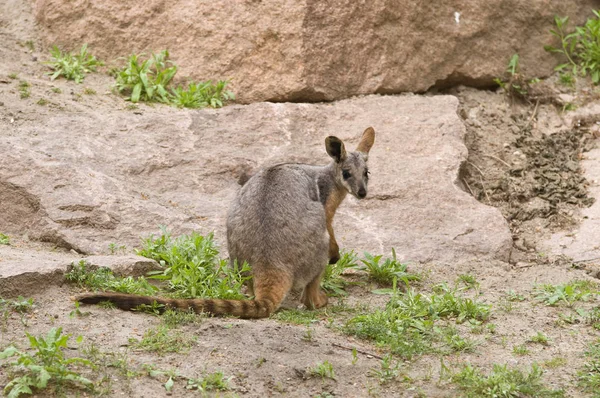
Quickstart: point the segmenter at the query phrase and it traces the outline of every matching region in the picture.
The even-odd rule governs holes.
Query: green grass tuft
[[[173,330],[169,326],[162,324],[155,328],[147,330],[141,340],[130,338],[129,343],[132,348],[139,349],[146,351],[155,352],[159,354],[185,352],[193,345],[197,338],[194,336],[188,336],[177,330]]]
[[[194,298],[198,297],[230,299],[244,299],[245,297],[241,292],[242,287],[250,278],[248,274],[250,268],[245,262],[240,268],[237,264],[230,268],[227,261],[218,258],[219,253],[214,243],[212,234],[205,236],[194,233],[173,238],[163,227],[161,236],[156,238],[152,236],[143,241],[144,248],[137,254],[157,260],[164,267],[163,271],[152,272],[150,278],[156,279],[168,282],[170,292],[172,296],[184,298]]]
[[[126,99],[134,103],[141,101],[148,102],[157,102],[170,103],[170,95],[167,88],[177,71],[177,66],[168,60],[169,53],[166,49],[157,54],[152,53],[150,58],[140,61],[144,54],[132,54],[127,60],[126,66],[122,69],[116,72],[116,88],[118,92],[128,96]]]
[[[52,328],[45,337],[35,337],[26,332],[32,353],[19,351],[16,347],[10,346],[0,353],[0,360],[6,360],[13,357],[13,360],[2,366],[7,368],[11,379],[4,388],[4,392],[10,397],[15,398],[23,394],[32,394],[45,389],[52,385],[57,386],[69,385],[74,387],[92,390],[95,385],[92,381],[82,376],[78,371],[78,367],[92,367],[92,363],[86,359],[74,357],[66,357],[64,353],[70,335],[62,335],[62,328]]]
[[[8,235],[1,233],[0,234],[0,244],[5,245],[10,245],[10,239]]]
[[[394,280],[403,281],[408,284],[408,281],[417,281],[421,279],[420,275],[407,272],[407,265],[397,261],[395,250],[392,248],[392,258],[387,258],[382,262],[381,262],[383,255],[374,256],[368,253],[365,253],[365,259],[361,260],[363,264],[354,268],[367,272],[370,279],[381,285],[390,286],[394,283]]]
[[[554,16],[556,28],[549,32],[560,40],[560,47],[548,45],[544,47],[546,51],[562,54],[565,58],[568,61],[559,65],[554,69],[561,72],[561,82],[571,85],[573,82],[572,77],[579,75],[585,76],[587,75],[591,76],[592,82],[596,84],[600,83],[600,11],[593,11],[595,17],[587,19],[586,23],[582,26],[577,26],[569,34],[567,31],[567,25],[570,17],[564,17]],[[567,70],[573,75],[568,78],[563,78]]]
[[[62,75],[68,80],[73,80],[77,83],[81,83],[84,79],[86,73],[95,72],[97,67],[103,65],[102,61],[97,60],[96,57],[88,53],[86,43],[81,48],[78,54],[74,54],[66,52],[62,52],[57,46],[53,46],[51,50],[52,60],[45,63],[54,71],[47,74],[51,75],[51,80],[54,80]]]
[[[600,340],[597,341],[588,345],[585,355],[588,359],[583,365],[583,369],[578,372],[578,385],[586,392],[592,393],[594,397],[600,397]]]
[[[234,100],[235,96],[231,91],[225,90],[229,81],[219,81],[214,85],[211,80],[205,82],[189,82],[187,88],[179,86],[171,90],[172,96],[171,103],[180,108],[206,108],[204,107],[220,108],[228,101]]]
[[[553,306],[562,305],[571,306],[578,301],[586,301],[598,295],[598,287],[595,283],[585,280],[581,280],[559,285],[544,284],[535,286],[534,291],[535,298],[540,301],[549,306]]]
[[[463,392],[465,397],[471,397],[475,398],[484,397],[496,398],[497,397],[564,397],[564,391],[560,390],[552,390],[544,386],[541,380],[543,372],[537,364],[532,365],[531,372],[524,374],[521,370],[508,368],[508,365],[494,365],[492,371],[487,375],[482,374],[481,371],[468,364],[458,373],[454,374],[451,378],[452,382],[456,383]]]
[[[343,296],[348,295],[344,288],[349,284],[342,276],[345,270],[351,268],[356,267],[356,254],[352,251],[343,253],[338,261],[334,264],[330,264],[326,267],[321,284],[322,288],[326,291],[329,296]]]
[[[229,382],[232,377],[226,378],[222,372],[214,372],[198,378],[189,378],[186,388],[192,390],[197,390],[202,392],[217,391],[226,391],[230,389]]]
[[[111,270],[107,268],[99,268],[95,270],[90,270],[89,265],[83,259],[77,263],[72,263],[72,269],[64,276],[68,281],[76,283],[81,286],[90,288],[96,290],[106,290],[132,294],[145,295],[154,295],[159,289],[152,285],[143,277],[138,278],[128,277],[122,278],[115,276]]]
[[[307,375],[314,377],[321,377],[321,379],[329,378],[330,379],[335,380],[335,374],[333,366],[330,362],[326,361],[318,364],[312,367],[307,369]]]
[[[458,324],[467,321],[477,324],[489,320],[491,306],[459,295],[457,290],[443,290],[439,293],[428,295],[416,293],[411,289],[402,295],[397,290],[384,309],[351,318],[344,327],[345,332],[356,336],[377,342],[380,346],[388,348],[395,354],[408,358],[425,353],[447,350],[456,351],[472,350],[473,343],[458,336],[450,330],[445,329],[438,324],[440,320],[454,319]]]

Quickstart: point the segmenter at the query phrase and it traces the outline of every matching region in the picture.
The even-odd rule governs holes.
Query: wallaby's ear
[[[331,157],[338,163],[346,159],[346,152],[344,144],[340,139],[334,136],[328,136],[325,141],[326,146],[326,150],[330,157]]]
[[[375,137],[375,132],[373,128],[369,126],[363,133],[360,141],[356,149],[357,152],[363,152],[366,156],[369,152],[374,143]]]

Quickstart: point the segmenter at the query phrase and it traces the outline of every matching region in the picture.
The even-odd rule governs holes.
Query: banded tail
[[[269,317],[279,306],[283,298],[279,300],[275,297],[266,297],[259,300],[237,300],[215,299],[175,299],[108,292],[100,292],[98,293],[88,293],[75,296],[73,300],[86,304],[97,304],[104,301],[110,301],[119,308],[125,310],[132,310],[141,305],[152,305],[155,303],[164,305],[163,311],[168,308],[188,310],[191,309],[197,313],[209,313],[213,315],[231,315],[246,319],[253,318],[262,318]]]

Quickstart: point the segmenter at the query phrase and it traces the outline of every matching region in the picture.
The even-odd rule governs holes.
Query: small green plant
[[[113,242],[110,242],[108,246],[110,253],[111,254],[115,254],[119,252],[123,252],[123,254],[127,250],[125,245],[119,245]]]
[[[10,301],[9,300],[9,305],[15,312],[22,313],[27,313],[32,311],[33,310],[34,302],[33,298],[29,298],[27,299],[22,296],[19,296],[16,300]],[[2,300],[3,299],[0,299],[0,304]]]
[[[70,318],[81,317],[90,315],[90,313],[88,312],[82,312],[80,309],[80,303],[78,302],[76,302],[74,303],[75,309],[70,312],[69,315]]]
[[[20,98],[23,99],[29,98],[31,94],[30,92],[30,88],[31,86],[27,81],[21,80],[19,83],[19,88]]]
[[[115,368],[120,374],[128,379],[139,376],[141,373],[136,370],[131,368],[128,355],[128,351],[118,352],[102,351],[93,343],[90,344],[81,348],[82,352],[88,360],[89,360],[98,368]],[[145,369],[147,365],[141,365]]]
[[[392,248],[392,258],[387,258],[381,264],[382,255],[374,256],[368,253],[365,253],[365,259],[360,261],[364,264],[362,265],[356,266],[356,269],[364,271],[368,273],[370,279],[382,285],[391,286],[393,283],[394,279],[408,283],[408,281],[417,281],[421,279],[420,275],[409,273],[407,270],[407,265],[397,261],[395,249]]]
[[[580,74],[584,76],[590,75],[594,84],[600,83],[600,11],[593,11],[595,18],[588,18],[584,26],[577,26],[573,32],[567,34],[568,17],[563,17],[555,16],[555,22],[556,28],[549,31],[560,40],[560,47],[556,47],[549,45],[544,47],[546,51],[562,54],[565,56],[567,62],[558,65],[554,70],[563,71],[568,68],[573,76]]]
[[[57,87],[54,87],[50,90],[54,93],[58,94],[62,93],[62,90],[61,89]]]
[[[141,340],[138,340],[134,338],[129,338],[129,344],[134,348],[157,353],[162,355],[163,354],[171,352],[185,352],[192,346],[195,341],[195,337],[186,336],[179,331],[170,329],[169,327],[163,324],[155,328],[147,330]]]
[[[517,345],[513,346],[513,354],[521,356],[528,355],[530,352],[526,345],[524,344],[520,344],[522,345]]]
[[[549,45],[544,47],[545,51],[556,53],[561,53],[567,58],[568,62],[557,66],[554,70],[562,70],[571,65],[574,76],[577,75],[577,64],[572,57],[574,54],[577,43],[576,38],[578,34],[574,33],[566,34],[566,26],[570,17],[560,17],[556,16],[554,17],[556,29],[551,29],[550,33],[555,36],[558,37],[561,42],[561,46],[559,49]]]
[[[313,333],[312,328],[308,325],[307,324],[306,329],[304,334],[302,337],[303,340],[308,342],[312,342],[313,340]]]
[[[346,269],[356,267],[356,254],[352,251],[343,253],[338,261],[334,264],[329,264],[326,268],[321,285],[323,289],[327,292],[329,296],[346,296],[345,286],[349,283],[341,276]]]
[[[181,325],[194,324],[198,324],[202,322],[203,316],[196,313],[192,310],[185,311],[176,309],[166,309],[161,317],[161,322],[168,327],[173,328]]]
[[[597,340],[589,345],[584,355],[589,359],[583,364],[583,369],[578,372],[578,385],[585,391],[595,394],[594,397],[599,397],[598,393],[600,390],[600,340]]]
[[[545,346],[549,346],[550,345],[550,341],[548,337],[543,333],[538,331],[536,334],[529,339],[530,342],[540,344]]]
[[[518,54],[513,54],[508,63],[506,71],[507,79],[501,78],[499,77],[494,79],[494,82],[500,86],[508,95],[512,96],[516,95],[522,97],[527,95],[530,83],[531,85],[535,81],[526,81],[520,73],[519,56]]]
[[[62,328],[52,328],[45,337],[37,337],[27,334],[33,354],[22,352],[13,346],[6,348],[0,355],[0,360],[5,360],[9,358],[15,359],[8,363],[10,373],[14,376],[5,387],[4,391],[8,397],[15,398],[23,394],[30,394],[47,388],[50,382],[56,386],[69,385],[80,388],[93,389],[94,382],[80,375],[77,371],[77,366],[92,367],[91,361],[81,358],[66,358],[64,354],[70,335],[62,335]]]
[[[385,384],[392,381],[397,379],[399,375],[400,361],[396,361],[394,365],[393,361],[393,357],[390,353],[383,358],[381,362],[380,369],[370,369],[369,375],[378,379],[380,384]]]
[[[355,365],[357,363],[358,359],[357,351],[356,348],[352,348],[352,365]]]
[[[96,93],[96,91],[94,89],[87,87],[83,89],[83,94],[90,95],[95,95]]]
[[[48,101],[46,99],[42,98],[40,98],[37,102],[38,105],[43,106],[47,105],[48,103]]]
[[[458,282],[462,282],[468,290],[469,289],[477,289],[479,288],[479,284],[476,279],[475,276],[468,274],[462,274],[458,276]]]
[[[218,258],[218,251],[213,240],[213,233],[205,236],[194,233],[176,238],[172,238],[165,228],[162,228],[162,235],[157,238],[152,236],[142,242],[144,247],[138,254],[156,260],[164,267],[163,271],[152,272],[150,278],[167,281],[172,294],[177,297],[188,298],[203,297],[229,299],[244,299],[241,289],[250,278],[248,274],[250,269],[246,262],[241,267],[235,264],[231,268],[226,261]]]
[[[567,364],[567,360],[565,358],[561,357],[555,357],[551,359],[544,362],[543,365],[544,367],[552,369],[558,368],[566,365]]]
[[[474,352],[477,345],[476,342],[470,339],[463,337],[457,332],[455,328],[450,327],[450,328],[443,329],[442,334],[443,332],[445,342],[451,353],[452,352]]]
[[[150,58],[140,61],[144,54],[132,54],[127,60],[126,66],[122,69],[116,72],[116,88],[118,92],[128,96],[126,99],[134,103],[141,101],[148,102],[157,102],[170,103],[170,95],[167,88],[177,71],[177,66],[168,60],[170,54],[166,49],[157,54],[152,53]]]
[[[456,336],[456,332],[443,328],[438,325],[439,320],[454,318],[457,323],[469,322],[473,324],[478,324],[489,319],[491,306],[460,296],[457,290],[446,290],[447,287],[440,286],[437,293],[430,295],[416,293],[411,289],[403,294],[396,292],[387,304],[385,309],[353,317],[346,324],[344,328],[345,332],[359,337],[375,341],[379,345],[390,349],[392,353],[408,358],[424,353],[448,350],[471,350],[474,343]]]
[[[272,315],[272,318],[288,323],[299,325],[308,325],[317,321],[317,311],[303,310],[295,309],[291,308],[287,309],[288,308],[278,311]]]
[[[225,90],[228,83],[227,81],[220,81],[215,84],[210,81],[195,83],[190,81],[186,89],[180,86],[172,89],[172,104],[180,108],[202,108],[207,107],[218,108],[222,107],[225,102],[235,99],[235,95],[231,91]]]
[[[26,299],[20,295],[16,300],[8,300],[0,298],[0,312],[3,322],[2,329],[5,330],[7,320],[11,313],[15,312],[19,314],[21,323],[25,326],[28,326],[27,321],[25,314],[32,312],[34,307],[34,303],[32,298]]]
[[[13,79],[13,80],[18,78],[18,73],[11,73],[7,76],[11,79]]]
[[[165,311],[165,305],[159,303],[153,300],[152,304],[141,304],[132,309],[133,311],[137,311],[142,312],[153,315],[159,315]]]
[[[125,278],[120,278],[115,276],[109,268],[99,268],[95,270],[89,270],[89,265],[83,259],[78,262],[72,264],[72,269],[64,276],[68,281],[76,283],[83,287],[88,287],[97,290],[107,290],[125,293],[144,295],[153,295],[157,292],[158,288],[148,283],[146,279],[141,277],[136,279],[130,276]]]
[[[510,301],[506,298],[502,298],[498,303],[497,305],[500,310],[506,313],[508,313],[512,312],[515,308],[515,303],[512,301]]]
[[[506,293],[506,298],[508,301],[515,302],[521,302],[527,299],[522,295],[517,293],[514,291],[509,289]]]
[[[229,382],[231,379],[231,377],[225,377],[222,372],[216,372],[205,375],[206,376],[193,379],[193,378],[188,379],[188,383],[186,388],[192,390],[197,390],[202,392],[219,391],[226,391],[230,389]]]
[[[584,280],[580,280],[561,285],[544,284],[535,286],[534,291],[535,298],[540,301],[549,306],[554,306],[562,304],[569,306],[571,306],[578,301],[586,301],[598,294],[597,286],[595,283]]]
[[[335,373],[332,364],[327,361],[318,364],[311,368],[307,369],[307,375],[314,377],[321,377],[321,379],[329,378],[330,379],[335,380]]]
[[[10,245],[10,239],[8,235],[1,233],[0,234],[0,244],[3,245]]]
[[[564,85],[569,87],[573,87],[575,84],[575,78],[573,74],[569,72],[560,72],[559,75],[559,82]]]
[[[547,397],[564,397],[564,391],[560,390],[552,390],[543,385],[541,379],[543,372],[541,368],[536,364],[532,365],[531,372],[524,374],[520,369],[511,369],[506,365],[501,365],[495,364],[489,375],[485,375],[469,364],[464,366],[461,371],[451,376],[451,380],[458,385],[460,389],[464,392],[464,396],[473,398],[486,397],[494,398],[499,397],[538,397],[542,398]]]
[[[74,54],[67,52],[63,52],[56,46],[52,47],[51,52],[52,60],[45,63],[54,71],[47,74],[51,75],[51,80],[54,80],[60,76],[64,76],[68,80],[73,80],[77,83],[81,83],[84,79],[86,73],[95,72],[97,67],[104,64],[98,60],[94,56],[88,53],[86,43],[81,48],[78,54]]]

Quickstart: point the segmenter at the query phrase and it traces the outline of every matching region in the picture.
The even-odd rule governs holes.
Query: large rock
[[[284,104],[262,103],[232,106],[217,110],[185,111],[162,106],[142,107],[140,112],[116,110],[111,103],[82,106],[83,113],[52,110],[41,112],[29,107],[17,122],[8,125],[0,145],[0,193],[3,213],[0,217],[0,232],[21,233],[85,253],[106,253],[110,243],[138,247],[141,237],[157,233],[159,224],[166,225],[176,233],[196,231],[207,233],[215,231],[216,240],[224,246],[224,227],[228,205],[239,188],[237,181],[240,176],[261,166],[287,161],[323,164],[329,161],[324,149],[324,137],[337,134],[352,149],[364,129],[372,125],[377,133],[375,145],[370,155],[371,185],[368,199],[361,202],[349,197],[339,210],[335,222],[338,240],[343,248],[389,254],[393,246],[401,259],[415,261],[462,261],[491,258],[507,260],[512,242],[508,227],[498,210],[481,204],[457,186],[459,167],[466,158],[467,150],[463,143],[464,127],[456,112],[458,100],[451,96],[369,96],[327,104]]]
[[[39,293],[51,285],[62,284],[65,280],[65,273],[72,270],[73,266],[81,261],[85,261],[88,271],[103,267],[107,268],[117,275],[124,276],[131,275],[135,276],[146,275],[148,271],[160,269],[159,264],[154,260],[134,255],[89,256],[84,258],[76,253],[51,250],[47,247],[29,247],[30,245],[16,244],[18,245],[0,245],[0,298],[15,297],[19,295],[26,296]]]
[[[201,79],[231,78],[239,100],[246,103],[264,100],[287,101],[314,101],[340,99],[359,94],[377,93],[422,92],[433,86],[442,87],[459,83],[480,86],[491,85],[493,78],[503,74],[509,59],[515,52],[520,54],[523,71],[529,76],[544,76],[550,73],[559,60],[543,50],[543,45],[553,43],[549,30],[554,26],[553,15],[571,16],[574,23],[582,24],[598,4],[595,0],[506,0],[492,1],[470,0],[459,2],[449,0],[433,1],[383,1],[358,2],[350,0],[322,1],[185,1],[149,0],[132,6],[128,2],[113,0],[92,1],[34,0],[34,8],[41,34],[47,45],[58,44],[71,50],[88,42],[93,52],[108,60],[129,55],[133,52],[152,51],[168,48],[180,68],[180,75]]]

